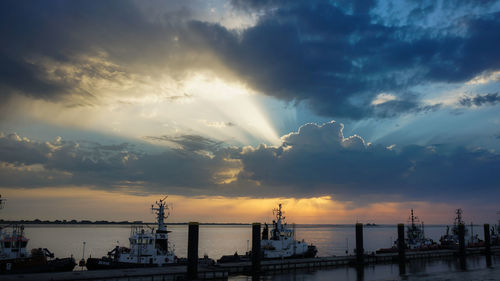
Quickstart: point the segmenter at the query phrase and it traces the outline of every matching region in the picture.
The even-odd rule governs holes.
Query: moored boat
[[[425,237],[424,228],[424,223],[420,222],[419,218],[414,215],[413,208],[411,211],[406,230],[405,236],[405,248],[409,251],[422,251],[439,249],[439,245],[431,239]],[[397,239],[391,248],[383,248],[376,251],[378,253],[386,253],[397,252],[398,248],[399,240]]]
[[[150,267],[155,267],[173,265],[178,263],[178,259],[170,246],[168,238],[168,233],[165,222],[169,215],[169,208],[165,201],[167,197],[155,202],[156,206],[152,205],[151,209],[155,212],[157,220],[157,229],[152,228],[148,229],[141,225],[139,226],[136,225],[132,226],[131,233],[129,240],[129,247],[123,247],[117,246],[112,250],[108,252],[107,256],[100,258],[88,258],[86,262],[86,266],[88,270],[110,269],[121,268]]]
[[[261,247],[261,255],[262,259],[269,259],[304,258],[316,257],[317,249],[315,245],[310,245],[303,240],[295,240],[295,227],[289,228],[285,221],[285,217],[282,208],[282,204],[279,204],[277,208],[272,211],[276,218],[273,222],[273,227],[270,231],[267,224],[265,224],[262,232]],[[251,252],[248,252],[244,255],[238,255],[238,253],[221,257],[217,262],[220,263],[234,262],[249,261],[251,257]]]
[[[498,246],[500,246],[500,216],[497,223],[497,224],[491,227],[490,240],[491,238],[491,245]],[[498,210],[497,215],[500,215],[500,211],[499,212]]]
[[[446,232],[440,239],[440,244],[442,248],[449,249],[455,249],[459,247],[459,225],[462,224],[464,225],[464,237],[468,236],[469,229],[466,227],[462,217],[463,213],[462,209],[458,208],[455,212],[456,216],[454,220],[453,227],[452,225],[451,232],[449,226],[446,227]]]
[[[277,220],[273,221],[273,226],[270,237],[268,237],[268,227],[265,223],[261,242],[262,256],[265,259],[269,259],[290,258],[315,257],[317,253],[317,249],[315,245],[310,245],[303,240],[295,240],[295,227],[289,228],[286,223],[284,213],[282,210],[282,204],[279,204],[277,209],[272,210]]]
[[[66,271],[72,271],[76,265],[75,261],[73,257],[65,258],[54,258],[54,254],[45,248],[39,248],[33,249],[29,252],[27,251],[27,247],[29,240],[24,235],[24,226],[15,224],[7,227],[0,227],[0,273],[8,274],[21,273],[57,272]],[[0,208],[6,200],[0,197]]]

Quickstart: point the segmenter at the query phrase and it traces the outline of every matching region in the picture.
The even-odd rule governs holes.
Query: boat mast
[[[413,229],[415,225],[414,222],[414,212],[412,208],[411,210],[411,221],[412,227]]]
[[[273,210],[273,212],[275,215],[277,220],[276,223],[276,227],[280,233],[282,230],[282,221],[286,218],[282,215],[284,214],[282,210],[282,206],[281,202],[278,206],[278,208]]]
[[[497,215],[499,215],[499,217],[497,227],[497,231],[500,232],[500,211],[497,211]]]
[[[6,199],[2,199],[2,197],[0,193],[0,209],[3,209],[3,207],[5,203]]]
[[[156,207],[155,208],[153,204],[152,207],[152,211],[156,214],[157,218],[158,230],[157,232],[166,232],[166,226],[164,220],[169,217],[168,207],[165,201],[168,196],[165,196],[164,198],[154,203],[158,206]],[[167,210],[167,213],[165,213],[165,210]]]
[[[455,220],[455,225],[458,226],[459,224],[463,224],[462,217],[462,212],[463,214],[462,208],[461,210],[460,208],[456,210],[456,214],[457,216]]]

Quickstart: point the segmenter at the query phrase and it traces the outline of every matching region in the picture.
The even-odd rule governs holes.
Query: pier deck
[[[35,280],[45,281],[80,280],[180,280],[185,280],[187,267],[183,265],[157,268],[143,268],[88,271],[79,271],[55,273],[23,274],[1,275],[1,281],[8,281]],[[298,269],[309,269],[351,265],[356,264],[356,255],[349,256],[340,256],[296,259],[270,260],[261,262],[261,272],[284,271]],[[198,270],[198,280],[222,280],[227,279],[229,275],[244,274],[251,272],[252,267],[251,262],[240,262],[236,263],[227,263],[221,264],[211,267],[204,267],[200,266]],[[455,256],[457,252],[453,250],[436,250],[432,251],[406,252],[406,260],[428,259],[447,258]],[[387,253],[383,254],[371,254],[365,255],[364,260],[365,264],[370,264],[389,263],[397,261],[398,257],[398,253]],[[469,248],[466,255],[476,255],[483,254],[485,248]],[[491,247],[492,254],[500,254],[500,246]]]

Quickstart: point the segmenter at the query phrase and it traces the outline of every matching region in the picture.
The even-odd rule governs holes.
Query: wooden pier
[[[155,268],[117,269],[113,270],[81,271],[54,273],[24,274],[0,275],[2,281],[38,280],[43,281],[84,280],[148,280],[156,281],[159,280],[187,280],[187,266],[174,266]],[[343,266],[352,266],[356,265],[357,255],[351,255],[349,256],[341,256],[298,259],[266,260],[260,262],[260,273],[265,273],[303,269],[311,269],[329,268]],[[199,266],[196,280],[226,280],[230,275],[247,274],[252,274],[252,261],[247,262],[227,263],[209,267]],[[432,251],[406,252],[406,261],[428,259],[451,258],[459,256],[456,250],[434,250]],[[394,263],[398,262],[398,253],[387,253],[383,254],[364,254],[364,264],[381,264]],[[468,248],[465,255],[483,255],[485,250],[484,248]],[[500,246],[491,247],[491,254],[500,254]]]

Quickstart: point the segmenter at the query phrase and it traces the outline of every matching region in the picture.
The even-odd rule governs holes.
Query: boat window
[[[130,244],[136,244],[136,239],[130,239]]]
[[[21,241],[21,246],[22,248],[26,248],[27,244],[27,241]]]
[[[150,239],[149,242],[149,244],[152,244],[152,241],[154,240]]]
[[[11,246],[11,242],[9,242],[5,241],[4,244],[5,249],[6,248],[10,248]]]

